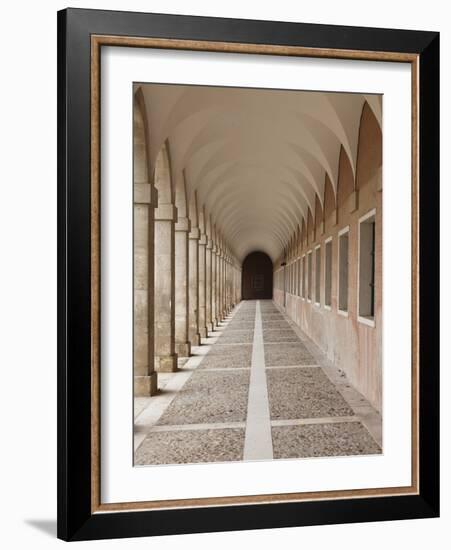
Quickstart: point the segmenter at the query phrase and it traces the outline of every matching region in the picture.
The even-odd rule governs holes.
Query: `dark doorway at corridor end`
[[[243,263],[242,274],[242,299],[246,300],[263,299],[272,299],[273,277],[273,265],[269,256],[262,252],[253,252],[246,257]]]

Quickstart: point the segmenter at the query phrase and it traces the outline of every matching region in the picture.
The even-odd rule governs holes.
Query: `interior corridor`
[[[382,448],[382,335],[383,184],[382,179],[382,96],[357,93],[135,83],[133,92],[133,368],[135,464],[144,464],[254,460],[380,453]]]
[[[193,355],[176,373],[167,374],[159,395],[151,398],[138,397],[135,412],[135,465],[212,462],[374,454],[381,452],[381,417],[362,395],[352,388],[342,371],[333,368],[318,348],[269,300],[240,302],[217,330],[204,339],[204,345],[192,349]]]

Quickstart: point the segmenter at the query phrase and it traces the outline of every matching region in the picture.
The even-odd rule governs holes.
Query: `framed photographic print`
[[[432,517],[439,514],[438,269],[439,34],[431,32],[70,9],[58,13],[59,356],[58,379],[58,537],[74,540]]]

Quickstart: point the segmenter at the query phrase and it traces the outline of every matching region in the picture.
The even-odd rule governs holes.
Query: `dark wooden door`
[[[271,260],[268,255],[262,252],[253,252],[246,257],[243,263],[242,276],[242,298],[246,300],[257,299],[272,299],[273,274],[273,265]]]

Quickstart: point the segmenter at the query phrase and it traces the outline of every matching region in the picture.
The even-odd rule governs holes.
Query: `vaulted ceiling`
[[[169,143],[172,174],[174,178],[183,177],[186,183],[188,199],[196,194],[199,207],[204,207],[237,259],[241,261],[253,250],[263,250],[275,261],[310,210],[314,215],[316,195],[323,204],[325,177],[327,173],[335,191],[337,186],[340,147],[344,147],[355,176],[359,126],[363,105],[366,100],[381,125],[381,97],[374,95],[232,88],[149,84],[142,87],[148,121],[150,145],[151,166],[155,166],[157,155],[164,143]]]

